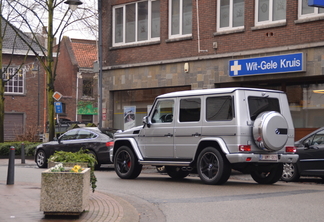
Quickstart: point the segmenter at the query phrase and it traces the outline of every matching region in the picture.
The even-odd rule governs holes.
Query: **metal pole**
[[[13,185],[14,183],[14,175],[15,159],[15,147],[11,146],[10,148],[9,159],[8,169],[7,180],[7,185]]]
[[[98,37],[99,45],[98,51],[99,69],[99,80],[98,87],[99,93],[98,91],[99,97],[98,112],[99,128],[102,128],[102,47],[103,49],[102,44],[102,0],[98,0],[98,7],[99,19],[98,23],[99,27]]]
[[[24,164],[25,164],[25,147],[23,142],[21,145],[21,163]]]

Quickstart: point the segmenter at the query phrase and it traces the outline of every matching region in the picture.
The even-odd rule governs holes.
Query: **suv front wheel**
[[[227,181],[230,176],[231,172],[231,168],[229,163],[227,159],[222,156],[220,152],[216,149],[212,147],[208,147],[204,149],[203,149],[201,153],[199,154],[197,164],[197,169],[200,179],[207,184],[223,184]]]
[[[127,146],[121,146],[117,151],[114,160],[114,164],[115,170],[118,176],[123,179],[136,179],[141,172],[143,166],[138,163],[138,160],[132,149],[131,149]]]

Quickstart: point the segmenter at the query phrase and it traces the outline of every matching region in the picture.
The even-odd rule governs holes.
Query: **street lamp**
[[[73,11],[75,11],[77,9],[78,5],[84,4],[79,0],[68,0],[63,3],[70,5],[69,6],[69,8]]]

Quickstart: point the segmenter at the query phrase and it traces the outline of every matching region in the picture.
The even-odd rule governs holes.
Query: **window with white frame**
[[[321,8],[308,6],[308,0],[298,0],[298,12],[299,10],[298,16],[300,19],[305,18],[316,17],[320,16],[324,16],[324,8]]]
[[[256,8],[255,14],[256,14],[255,19],[256,21],[255,20],[256,25],[260,25],[272,23],[274,24],[276,23],[285,22],[286,20],[286,0],[256,0],[256,5],[255,10]]]
[[[25,71],[21,69],[18,70],[17,68],[8,67],[3,69],[3,73],[2,77],[4,82],[5,82],[5,93],[16,94],[24,94],[24,83]]]
[[[221,0],[217,1],[217,30],[220,31],[227,30],[236,29],[244,27],[244,0]]]
[[[169,38],[176,38],[180,37],[191,36],[192,34],[192,0],[169,0],[169,7],[170,5],[169,12]]]
[[[145,42],[156,41],[160,39],[160,0],[149,0],[145,1],[134,2],[127,4],[115,6],[113,8],[113,46],[132,44],[136,43]]]

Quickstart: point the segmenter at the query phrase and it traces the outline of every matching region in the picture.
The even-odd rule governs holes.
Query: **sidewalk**
[[[85,221],[106,222],[119,221],[123,222],[134,221],[139,221],[139,215],[135,208],[127,202],[119,197],[104,193],[96,190],[93,194],[91,191],[88,208],[86,210],[79,218],[63,216],[46,216],[40,210],[40,195],[41,183],[34,183],[31,178],[31,182],[23,182],[14,180],[14,185],[7,185],[7,180],[2,180],[7,177],[9,159],[0,159],[1,176],[0,181],[0,221],[5,222],[10,221],[22,221],[26,222],[47,221],[78,221],[76,222]],[[15,159],[15,172],[21,168],[36,167],[34,160],[26,159],[24,164],[22,164],[20,159]],[[5,171],[5,176],[3,175]]]

